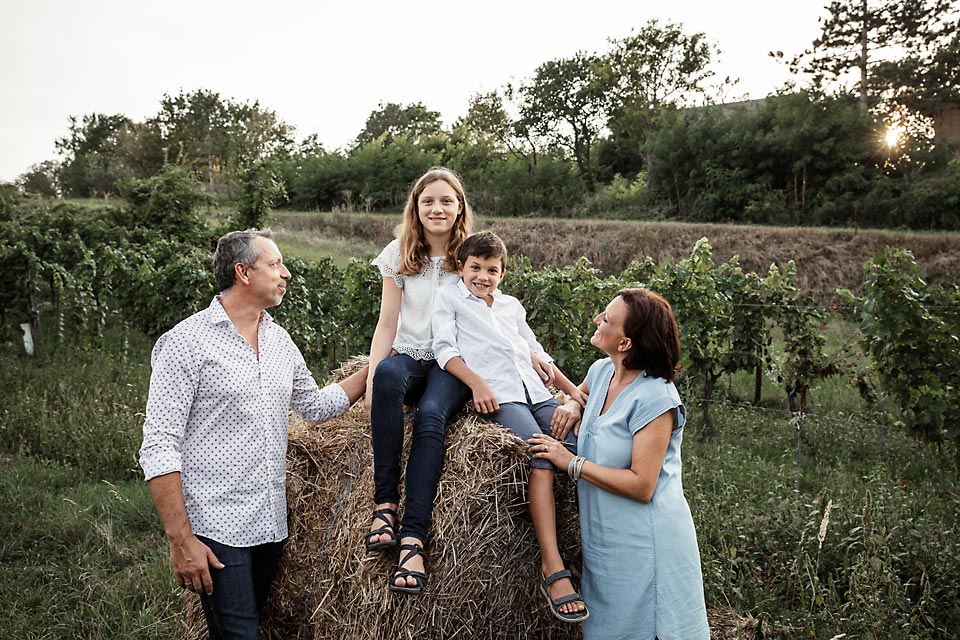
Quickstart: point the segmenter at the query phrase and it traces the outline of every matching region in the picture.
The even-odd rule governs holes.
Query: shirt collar
[[[485,301],[474,295],[466,286],[461,278],[457,284],[460,293],[463,298],[477,300],[475,301],[485,302]],[[492,293],[492,295],[495,300],[501,296],[502,292],[497,288]]]
[[[231,321],[222,306],[221,299],[221,295],[217,294],[212,300],[208,308],[209,320],[211,324],[231,323]],[[272,316],[264,310],[260,316],[260,324],[262,325],[273,322]]]

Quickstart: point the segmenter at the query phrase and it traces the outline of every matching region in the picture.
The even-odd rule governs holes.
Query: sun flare
[[[884,136],[884,141],[887,146],[891,148],[894,148],[898,146],[900,138],[903,133],[903,128],[899,126],[894,126],[892,125],[887,127]]]

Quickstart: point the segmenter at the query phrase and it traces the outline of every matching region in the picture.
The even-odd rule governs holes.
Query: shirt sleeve
[[[647,392],[643,398],[634,398],[634,405],[630,413],[628,427],[631,434],[636,433],[661,415],[672,410],[678,410],[678,428],[682,426],[685,411],[679,397],[675,392],[671,393],[673,386],[662,379],[655,378],[647,382]]]
[[[294,371],[294,377],[291,398],[291,408],[310,423],[320,423],[345,413],[350,407],[349,397],[340,385],[335,383],[319,388],[313,376],[309,370],[298,348],[291,341],[297,362]]]
[[[389,243],[371,263],[378,268],[381,274],[384,278],[392,278],[398,288],[404,288],[404,275],[400,273],[400,247],[399,240],[395,239]]]
[[[461,356],[457,338],[457,334],[455,300],[447,290],[452,291],[453,295],[459,295],[459,289],[455,287],[445,287],[437,290],[434,301],[433,313],[431,319],[433,342],[432,346],[437,363],[441,369],[445,369],[445,365],[454,357]]]
[[[546,362],[553,362],[552,358],[544,349],[527,323],[525,309],[521,303],[517,300],[516,324],[520,335],[528,345],[532,352]]]
[[[193,341],[188,334],[168,332],[158,340],[153,350],[151,360],[152,368],[143,433],[144,437],[140,452],[140,465],[144,472],[146,480],[169,473],[181,471],[181,446],[199,382],[201,363],[195,352]]]

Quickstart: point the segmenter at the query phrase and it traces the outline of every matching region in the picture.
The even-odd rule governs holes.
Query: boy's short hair
[[[458,253],[457,258],[460,265],[464,265],[470,256],[474,256],[486,259],[495,258],[499,258],[501,262],[501,269],[505,270],[507,263],[507,250],[502,240],[494,233],[490,231],[481,231],[471,235],[465,240]]]

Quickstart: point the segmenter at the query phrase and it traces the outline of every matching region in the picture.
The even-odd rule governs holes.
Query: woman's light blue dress
[[[590,392],[578,438],[578,454],[600,465],[623,469],[631,467],[633,435],[662,413],[676,409],[679,426],[672,433],[652,500],[646,504],[607,492],[582,479],[578,482],[579,508],[583,555],[582,595],[592,614],[583,624],[585,639],[622,640],[709,640],[699,554],[692,516],[682,490],[680,449],[686,413],[674,384],[661,378],[641,376],[623,390],[604,415],[600,415],[614,371],[610,358],[595,362],[587,374],[587,384]]]

